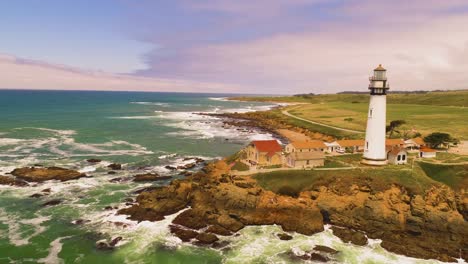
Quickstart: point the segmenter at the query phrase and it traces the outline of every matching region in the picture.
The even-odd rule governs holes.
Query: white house
[[[406,164],[408,159],[408,154],[405,148],[399,147],[392,147],[394,148],[390,148],[387,153],[387,157],[388,163],[393,164],[401,165],[402,164]]]
[[[424,158],[435,158],[436,156],[436,150],[430,148],[424,147],[420,148],[419,157]]]
[[[324,143],[326,146],[328,148],[325,150],[329,153],[331,153],[339,149],[340,149],[340,145],[336,142],[338,141],[333,141],[335,142],[329,142],[331,143],[325,142]]]

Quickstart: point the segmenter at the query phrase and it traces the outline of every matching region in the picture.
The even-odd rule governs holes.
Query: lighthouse
[[[373,76],[369,77],[370,82],[369,86],[370,94],[370,100],[368,114],[364,152],[362,162],[363,164],[379,166],[387,164],[386,149],[386,94],[389,87],[386,75],[386,71],[381,64],[374,70]]]

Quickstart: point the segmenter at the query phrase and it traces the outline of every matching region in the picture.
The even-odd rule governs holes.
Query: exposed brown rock
[[[93,158],[91,159],[87,159],[87,162],[92,163],[98,163],[102,161],[101,159],[97,159]]]
[[[5,185],[16,186],[20,187],[27,186],[28,184],[26,181],[13,178],[13,177],[4,176],[0,176],[0,185]]]
[[[196,237],[196,238],[200,243],[205,244],[211,244],[219,240],[217,236],[213,234],[209,233],[199,233]]]
[[[59,204],[62,203],[62,200],[58,199],[53,199],[55,200],[51,200],[46,202],[41,205],[43,206],[54,206]]]
[[[196,231],[188,229],[184,229],[174,225],[171,225],[170,228],[171,233],[172,233],[178,237],[183,241],[185,242],[189,242],[190,240],[195,238],[199,234]]]
[[[356,245],[365,246],[368,242],[368,241],[366,237],[362,232],[356,231],[346,228],[342,228],[333,226],[332,228],[333,232],[334,235],[338,237],[344,242],[350,242]]]
[[[86,174],[73,170],[66,169],[57,167],[40,168],[32,167],[27,167],[23,168],[17,168],[10,173],[20,179],[31,182],[41,182],[49,180],[55,180],[66,181],[76,179],[83,177],[86,177]]]
[[[174,222],[188,228],[199,230],[208,226],[206,233],[217,233],[215,229],[221,227],[231,232],[236,232],[247,225],[263,225],[276,224],[281,226],[285,232],[293,231],[307,235],[322,231],[324,222],[332,224],[334,233],[342,239],[360,245],[365,245],[367,241],[366,237],[382,239],[382,247],[393,252],[419,258],[429,258],[450,261],[460,256],[467,259],[468,238],[468,226],[463,214],[467,202],[466,193],[456,193],[446,186],[435,186],[422,193],[412,193],[400,186],[384,184],[378,181],[369,182],[365,179],[361,182],[353,179],[353,182],[335,178],[316,183],[312,191],[302,192],[296,197],[284,196],[259,188],[253,179],[246,177],[230,177],[227,164],[221,161],[207,166],[202,171],[182,180],[174,180],[169,186],[145,190],[137,197],[137,204],[118,212],[127,214],[134,220],[157,220],[186,208],[191,207],[175,218]],[[308,252],[307,259],[315,258],[325,260]],[[239,187],[236,182],[246,183]]]
[[[338,253],[338,251],[332,248],[325,246],[321,245],[317,245],[312,249],[316,251],[332,254],[334,254]]]
[[[227,229],[219,225],[212,225],[205,231],[208,233],[212,233],[218,235],[227,236],[232,235],[232,232],[231,232]]]
[[[107,167],[111,169],[112,170],[120,170],[122,169],[122,165],[117,163],[113,163],[107,166]]]
[[[277,234],[278,238],[281,240],[290,240],[294,238],[290,235],[285,233],[279,233],[281,234]]]
[[[141,174],[135,175],[133,181],[137,182],[150,181],[155,181],[171,179],[173,177],[169,176],[160,176],[159,174],[153,173],[144,173],[146,174]]]

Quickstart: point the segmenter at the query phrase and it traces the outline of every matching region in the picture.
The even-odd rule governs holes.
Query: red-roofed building
[[[262,166],[282,165],[283,161],[282,156],[283,147],[279,144],[277,140],[257,140],[250,143],[246,149],[247,157],[248,161],[255,164]]]

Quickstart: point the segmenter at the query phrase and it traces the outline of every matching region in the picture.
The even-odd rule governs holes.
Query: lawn
[[[445,184],[456,190],[463,189],[468,189],[468,165],[447,165],[435,164],[424,162],[419,162],[419,165],[428,176],[437,181]]]
[[[410,130],[414,129],[424,135],[434,132],[446,132],[459,139],[468,140],[468,130],[466,130],[468,117],[468,90],[463,91],[441,92],[433,92],[414,94],[388,94],[387,123],[393,120],[405,120],[408,124],[401,126],[402,130]],[[342,128],[364,131],[366,127],[369,96],[368,94],[326,94],[322,95],[293,96],[273,97],[243,97],[235,99],[250,101],[263,101],[291,102],[307,103],[287,107],[288,111],[292,114],[306,119]],[[279,117],[291,124],[306,128],[313,131],[337,137],[362,138],[365,134],[355,134],[347,133],[334,129],[312,124],[291,118]],[[277,109],[275,115],[281,114]]]
[[[365,169],[359,168],[350,170],[332,171],[309,170],[293,171],[278,171],[267,173],[263,173],[253,176],[262,187],[277,193],[281,193],[283,189],[288,189],[290,192],[297,193],[301,191],[313,190],[317,186],[333,184],[339,186],[347,191],[352,184],[362,185],[367,184],[371,186],[372,190],[376,192],[388,189],[391,184],[395,183],[406,187],[409,192],[415,194],[422,194],[428,188],[437,182],[434,181],[425,175],[423,171],[417,166],[412,170],[405,167],[395,167],[391,166],[382,168],[369,168]]]
[[[453,153],[442,152],[438,152],[435,159],[432,160],[437,161],[444,163],[459,163],[468,162],[468,156],[455,154]]]
[[[408,123],[401,127],[402,130],[409,130],[414,129],[424,135],[437,131],[440,132],[446,132],[459,139],[468,139],[468,132],[466,128],[468,125],[468,109],[463,107],[445,106],[433,106],[409,104],[387,104],[387,124],[392,120],[404,120]],[[365,131],[367,119],[368,103],[330,102],[321,104],[311,104],[295,106],[291,106],[288,111],[292,114],[306,119],[334,126],[362,131]],[[362,138],[365,135],[361,134]]]

